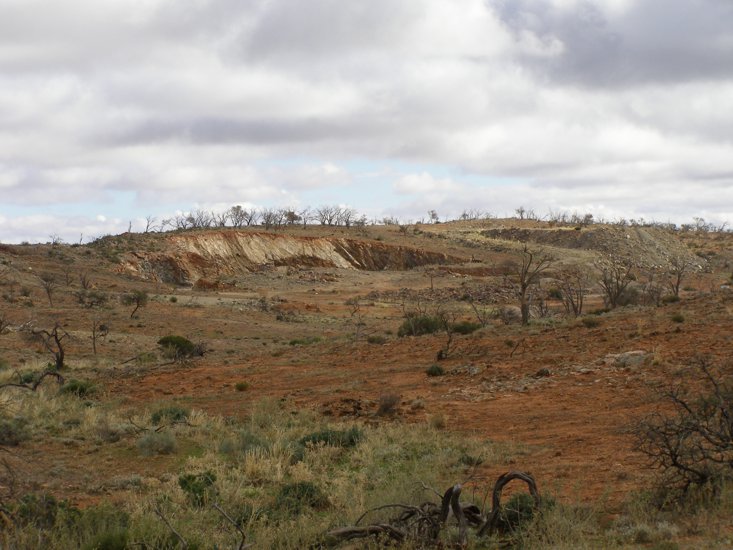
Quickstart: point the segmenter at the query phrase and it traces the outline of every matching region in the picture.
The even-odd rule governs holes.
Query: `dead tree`
[[[675,254],[670,259],[670,266],[668,272],[669,279],[668,284],[670,290],[675,297],[679,297],[680,290],[683,280],[694,270],[694,264],[691,259],[681,254]]]
[[[598,262],[596,265],[601,274],[601,278],[599,282],[604,294],[604,301],[607,307],[613,309],[619,305],[623,295],[629,285],[635,278],[633,273],[634,263],[629,260],[624,260],[611,255],[609,258]]]
[[[558,275],[559,288],[563,305],[567,315],[573,314],[576,318],[582,314],[584,303],[584,299],[590,285],[590,277],[587,271],[578,266],[573,266],[562,269]]]
[[[41,344],[54,358],[54,366],[56,371],[62,370],[64,366],[65,355],[64,340],[71,338],[68,332],[65,331],[59,322],[56,322],[53,328],[49,330],[45,329],[36,329],[28,326],[25,333],[26,338],[30,341]]]
[[[439,503],[428,501],[418,505],[398,503],[385,504],[369,510],[361,515],[352,526],[335,529],[326,533],[326,541],[337,544],[341,542],[370,537],[380,537],[398,544],[410,542],[421,548],[433,547],[440,548],[445,546],[439,537],[453,517],[458,527],[458,544],[464,547],[467,542],[469,529],[475,529],[477,537],[486,536],[499,532],[503,529],[501,498],[504,487],[513,480],[519,480],[525,482],[533,499],[534,511],[539,509],[541,501],[535,480],[530,474],[517,471],[510,471],[500,476],[493,486],[491,510],[485,518],[476,504],[464,504],[460,502],[462,487],[459,483],[449,488],[442,495],[435,493],[440,499]],[[362,520],[373,513],[391,509],[400,510],[400,514],[388,520],[361,525]]]
[[[521,254],[521,263],[518,267],[517,275],[518,279],[522,325],[526,325],[529,323],[531,303],[531,288],[539,281],[542,274],[551,266],[554,259],[542,250],[534,251],[524,244]]]

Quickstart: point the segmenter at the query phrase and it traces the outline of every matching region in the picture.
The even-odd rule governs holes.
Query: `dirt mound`
[[[680,242],[678,237],[669,231],[652,227],[621,227],[604,225],[595,227],[573,228],[501,228],[484,230],[480,233],[485,237],[496,239],[533,243],[560,248],[595,251],[605,255],[612,254],[627,259],[632,259],[643,267],[662,266],[668,265],[670,257],[677,256],[687,257],[696,264],[702,264],[706,261],[694,255]]]
[[[198,280],[217,281],[223,277],[259,270],[264,266],[319,267],[370,270],[403,270],[430,264],[461,263],[463,259],[436,252],[432,252],[409,247],[387,245],[381,242],[329,237],[299,237],[267,233],[257,233],[238,231],[213,231],[184,235],[173,235],[166,237],[162,252],[137,252],[125,254],[121,263],[121,270],[143,278],[178,284],[195,284]]]

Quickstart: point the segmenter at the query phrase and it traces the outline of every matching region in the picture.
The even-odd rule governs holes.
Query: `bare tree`
[[[428,215],[430,222],[431,223],[436,224],[434,223],[439,223],[439,216],[436,210],[432,209],[428,211]]]
[[[573,314],[576,318],[581,315],[583,309],[585,296],[591,284],[591,280],[589,272],[579,266],[571,266],[563,269],[558,273],[559,291],[560,289],[561,299],[567,315]]]
[[[525,219],[526,212],[527,212],[524,206],[521,206],[515,209],[515,213],[520,220],[521,220]]]
[[[673,295],[678,297],[683,280],[694,270],[694,263],[689,257],[682,254],[675,254],[669,259],[670,266],[668,272],[669,278],[668,285]]]
[[[692,385],[681,383],[663,390],[662,397],[667,406],[664,412],[657,412],[642,420],[636,427],[637,448],[648,457],[652,466],[661,472],[664,486],[684,493],[692,486],[710,485],[732,475],[733,467],[733,381],[722,374],[723,370],[714,368],[709,359],[700,357],[693,366],[694,380]]]
[[[268,208],[263,210],[260,214],[260,218],[265,229],[269,230],[277,226],[280,214],[277,210]]]
[[[145,219],[146,222],[145,227],[143,232],[146,233],[152,232],[156,231],[156,226],[154,226],[154,224],[157,220],[157,218],[151,215],[147,215]]]
[[[84,272],[79,274],[80,285],[84,290],[88,290],[90,289],[92,285],[91,280],[88,273]]]
[[[41,285],[45,292],[49,301],[50,306],[53,307],[53,294],[58,287],[58,283],[55,276],[51,274],[42,274],[40,277]]]
[[[623,295],[628,286],[635,278],[633,271],[634,266],[633,262],[611,255],[610,257],[596,263],[596,265],[601,274],[600,285],[604,294],[604,300],[607,307],[614,308],[618,306]]]
[[[213,224],[217,227],[222,228],[226,227],[229,221],[229,211],[222,212],[212,212],[211,215],[213,220]]]
[[[310,221],[312,221],[314,215],[312,210],[310,206],[303,207],[298,213],[303,229],[305,229]]]
[[[339,219],[340,212],[340,208],[336,206],[322,206],[317,208],[315,212],[316,218],[321,225],[328,226],[333,226],[337,224]]]
[[[146,306],[149,298],[148,293],[142,290],[135,290],[121,295],[120,299],[122,304],[128,306],[134,306],[130,316],[131,320],[139,308]]]
[[[53,328],[49,330],[43,329],[36,329],[29,325],[24,329],[24,335],[29,341],[41,344],[54,358],[54,365],[56,370],[60,370],[64,368],[65,353],[64,344],[64,340],[70,337],[69,333],[65,331],[59,322],[56,322]]]
[[[246,226],[256,225],[256,223],[259,217],[259,213],[253,209],[244,209],[241,205],[236,205],[227,210],[228,217],[233,227],[238,228]]]
[[[539,281],[542,274],[552,265],[554,258],[547,254],[541,249],[536,251],[532,250],[525,243],[521,252],[521,262],[518,266],[517,270],[520,301],[520,308],[523,325],[527,325],[529,321],[532,295],[531,290]]]
[[[358,214],[356,210],[352,208],[349,207],[339,208],[337,219],[337,225],[343,225],[349,229],[354,224],[357,219]]]

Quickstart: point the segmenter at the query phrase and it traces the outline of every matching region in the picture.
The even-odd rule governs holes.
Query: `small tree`
[[[97,353],[97,341],[100,339],[104,339],[109,333],[109,328],[108,324],[95,317],[92,322],[91,338],[92,342],[93,352],[95,356]]]
[[[670,290],[674,296],[679,297],[679,292],[684,278],[687,277],[694,268],[694,264],[690,258],[681,254],[675,254],[670,259],[670,264],[668,272],[669,279],[668,284]]]
[[[69,333],[65,331],[59,322],[56,322],[53,328],[49,330],[45,329],[36,329],[29,326],[25,329],[24,335],[29,341],[41,344],[54,357],[54,366],[57,371],[63,369],[65,365],[64,363],[65,357],[64,341],[70,337]]]
[[[581,316],[583,308],[585,295],[587,294],[591,281],[588,271],[578,266],[572,266],[561,269],[558,275],[559,288],[563,304],[567,315],[573,314],[576,317]]]
[[[138,309],[147,305],[149,298],[147,292],[142,290],[136,290],[126,293],[121,296],[121,303],[126,306],[134,306],[130,316],[131,320],[133,318]]]
[[[55,276],[51,274],[44,274],[40,276],[41,285],[45,292],[49,301],[49,305],[53,308],[53,294],[58,287],[58,283]]]
[[[527,325],[530,317],[531,299],[531,288],[538,283],[542,274],[551,266],[554,259],[542,250],[534,251],[524,244],[521,254],[521,262],[518,266],[517,270],[520,300],[520,306],[522,321],[522,325]]]
[[[633,272],[634,264],[629,260],[624,260],[612,255],[608,259],[601,261],[596,264],[601,274],[601,278],[599,282],[604,295],[604,301],[607,307],[616,308],[620,303],[622,297],[629,284],[635,279]]]

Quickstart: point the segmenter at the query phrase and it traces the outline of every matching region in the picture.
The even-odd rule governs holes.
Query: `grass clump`
[[[26,419],[19,417],[12,418],[0,418],[0,446],[13,447],[30,438]]]
[[[59,393],[63,395],[71,395],[80,398],[84,398],[92,395],[97,392],[95,386],[90,380],[82,380],[72,379],[67,382],[59,389]]]
[[[292,515],[296,515],[301,513],[307,508],[318,510],[323,510],[328,506],[329,502],[324,492],[315,484],[309,481],[300,481],[283,485],[278,492],[274,504],[274,508]]]
[[[595,328],[601,325],[601,320],[597,317],[583,317],[581,320],[582,325],[587,328]]]
[[[367,341],[369,344],[382,345],[386,343],[387,341],[386,337],[381,335],[371,335],[367,337]]]
[[[681,314],[676,314],[672,316],[671,319],[674,323],[682,323],[685,321],[685,317]]]
[[[402,324],[399,328],[397,333],[399,337],[410,336],[417,336],[434,333],[440,331],[443,327],[440,317],[421,314],[408,314]]]
[[[186,474],[179,476],[178,483],[180,487],[188,497],[190,503],[195,507],[203,507],[215,493],[214,483],[216,482],[216,475],[209,471],[197,474]]]
[[[175,437],[170,432],[149,432],[141,437],[137,443],[137,447],[140,454],[147,457],[157,455],[173,454],[176,450],[177,446]]]
[[[235,384],[235,390],[239,392],[243,392],[249,389],[249,383],[245,381],[240,381]]]
[[[151,422],[155,425],[160,425],[165,422],[169,423],[184,422],[187,420],[191,410],[173,405],[169,406],[163,407],[155,411],[151,414]]]
[[[351,429],[345,430],[338,430],[329,428],[311,433],[303,437],[299,440],[299,444],[304,446],[309,445],[325,444],[337,447],[347,448],[354,447],[359,443],[363,436],[363,432],[358,427],[352,427]]]
[[[289,341],[289,346],[305,346],[314,344],[320,342],[321,338],[317,336],[310,336],[297,339],[293,339]]]

